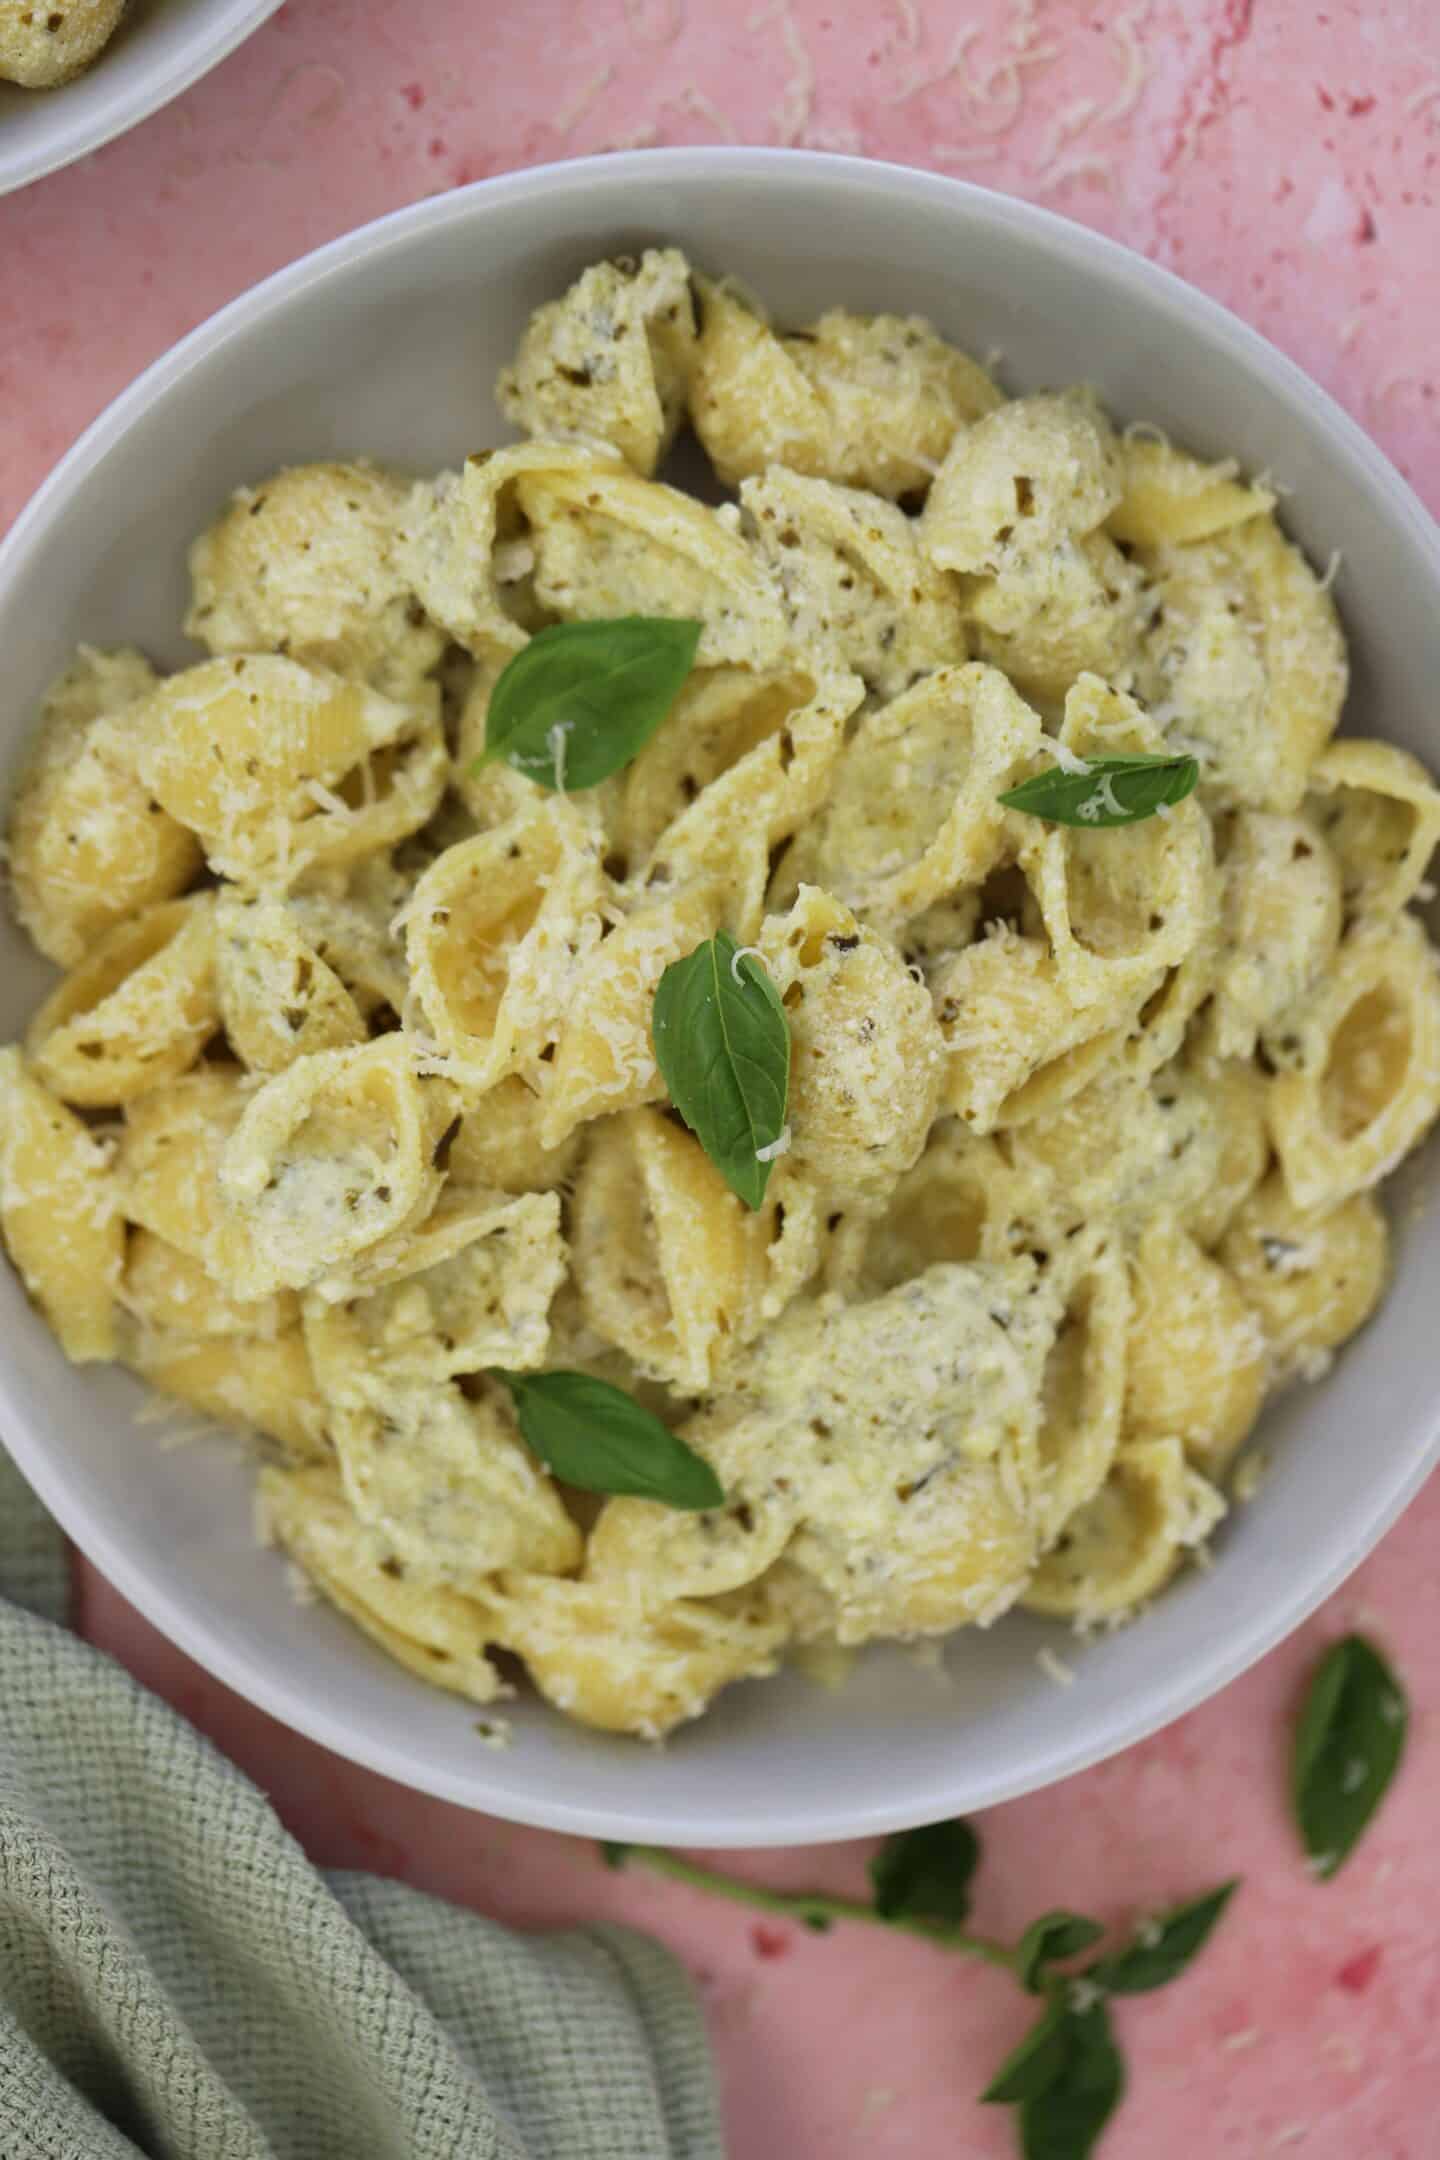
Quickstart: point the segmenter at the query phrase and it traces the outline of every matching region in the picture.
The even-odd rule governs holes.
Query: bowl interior
[[[1318,560],[1344,549],[1339,591],[1355,665],[1348,724],[1436,755],[1433,685],[1440,679],[1440,553],[1425,515],[1384,461],[1325,397],[1239,323],[1134,257],[1040,212],[927,176],[810,155],[738,151],[646,153],[519,176],[405,211],[273,279],[175,351],[95,425],[0,548],[0,639],[7,679],[0,758],[11,765],[40,691],[77,640],[138,642],[164,664],[196,657],[181,636],[185,546],[234,487],[286,461],[361,453],[428,471],[501,436],[489,388],[529,310],[601,253],[672,239],[701,263],[740,273],[784,316],[800,320],[830,304],[921,313],[980,354],[999,346],[1012,389],[1092,380],[1118,416],[1151,419],[1203,453],[1230,452],[1286,482],[1285,522]],[[824,1693],[796,1673],[736,1689],[661,1752],[576,1731],[534,1702],[516,1703],[509,1749],[483,1746],[470,1707],[412,1682],[326,1609],[292,1601],[281,1560],[252,1545],[249,1469],[242,1449],[214,1436],[173,1448],[133,1416],[141,1395],[123,1374],[68,1369],[6,1270],[0,1271],[0,1428],[73,1537],[152,1619],[240,1691],[327,1744],[419,1787],[511,1817],[589,1833],[736,1846],[856,1835],[996,1801],[1078,1769],[1186,1709],[1280,1638],[1363,1556],[1434,1459],[1439,1361],[1424,1280],[1440,1257],[1440,1226],[1417,1205],[1434,1180],[1433,1150],[1400,1183],[1395,1287],[1380,1314],[1320,1386],[1287,1396],[1265,1420],[1273,1471],[1220,1534],[1214,1570],[1185,1577],[1138,1626],[1084,1646],[1023,1616],[953,1639],[939,1674],[898,1648],[868,1652],[843,1693]],[[46,975],[7,920],[0,928],[0,1039],[18,1033]],[[1060,1646],[1077,1679],[1059,1690],[1035,1663],[1042,1644]]]
[[[279,5],[279,0],[134,0],[116,33],[89,71],[57,89],[33,91],[0,82],[0,195],[73,161],[149,115],[217,63]]]

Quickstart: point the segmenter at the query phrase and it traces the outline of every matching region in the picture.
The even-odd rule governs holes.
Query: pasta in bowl
[[[1375,1193],[1440,1110],[1440,978],[1414,902],[1440,829],[1440,797],[1419,760],[1385,741],[1336,737],[1348,663],[1329,587],[1284,533],[1265,482],[1112,417],[1085,388],[1017,396],[920,316],[827,309],[807,325],[777,328],[742,290],[665,246],[597,261],[534,313],[497,392],[520,437],[419,482],[359,459],[258,474],[193,542],[187,631],[210,656],[159,676],[136,649],[84,647],[52,687],[10,811],[11,894],[24,931],[65,973],[1,1063],[0,1222],[12,1260],[70,1359],[119,1359],[165,1395],[259,1436],[261,1520],[318,1591],[402,1666],[481,1705],[509,1691],[499,1651],[574,1720],[654,1739],[779,1662],[989,1627],[1014,1607],[1092,1627],[1140,1616],[1227,1514],[1237,1456],[1273,1390],[1318,1376],[1385,1293],[1388,1232]],[[657,475],[687,424],[714,475],[704,496]]]
[[[274,11],[279,0],[58,0],[58,4],[31,7],[26,0],[0,0],[0,194],[24,185],[89,153],[159,108],[219,62]]]
[[[1050,1287],[1030,1298],[1017,1356],[1044,1360],[1043,1403],[1064,1402],[1067,1426],[1106,1444],[1106,1390],[1128,1384],[1107,1346],[1135,1335],[1145,1179],[1158,1176],[1161,1119],[1201,1127],[1216,1218],[1228,1191],[1257,1204],[1222,1232],[1187,1198],[1186,1237],[1264,1300],[1267,1359],[1312,1371],[1314,1282],[1268,1269],[1265,1240],[1295,1236],[1269,1208],[1277,1196],[1296,1219],[1330,1202],[1271,1185],[1284,1171],[1265,1117],[1279,1060],[1259,1037],[1263,980],[1230,981],[1222,1123],[1234,1147],[1212,1156],[1211,1117],[1188,1072],[1219,1021],[1199,1010],[1207,947],[1164,967],[1162,987],[1143,1004],[1151,1099],[1141,1129],[1105,1120],[1135,1089],[1087,1097],[1093,1116],[1067,1114],[1112,1051],[1087,1023],[1056,1049],[1030,1098],[1010,1056],[964,1068],[967,1101],[1005,1120],[941,1157],[942,1133],[962,1138],[958,1110],[942,1105],[917,1162],[901,1168],[903,1119],[922,1120],[934,1079],[928,1060],[897,1061],[896,1123],[886,1131],[817,1092],[819,1030],[864,1018],[891,949],[902,957],[901,998],[927,993],[952,1074],[956,1019],[936,993],[942,967],[1002,942],[1018,965],[971,957],[959,983],[978,1015],[1026,970],[1034,1009],[1053,1016],[1090,969],[1092,926],[1125,895],[1079,880],[1071,848],[1083,831],[997,801],[1060,760],[1036,746],[1016,773],[1004,769],[1005,720],[1060,742],[1065,701],[1021,684],[995,639],[1014,636],[1009,622],[967,625],[964,657],[946,657],[946,595],[980,592],[975,569],[916,578],[898,657],[842,567],[824,599],[858,658],[787,660],[802,641],[768,607],[794,552],[765,476],[720,468],[740,456],[740,428],[697,450],[693,384],[679,405],[666,360],[646,362],[656,386],[634,435],[576,433],[558,414],[521,428],[490,400],[504,370],[519,375],[527,325],[598,264],[677,251],[726,293],[768,299],[783,335],[832,317],[907,320],[917,313],[949,354],[1003,354],[988,370],[1001,405],[1086,382],[1126,451],[1153,431],[1125,433],[1135,415],[1210,467],[1233,458],[1233,480],[1279,497],[1279,522],[1324,581],[1336,545],[1350,683],[1343,724],[1307,780],[1300,814],[1345,813],[1328,848],[1374,808],[1361,794],[1368,740],[1434,765],[1432,684],[1440,671],[1440,550],[1404,485],[1359,431],[1276,353],[1206,299],[1094,235],[999,197],[916,172],[813,155],[724,149],[616,156],[527,173],[417,204],[290,267],[190,336],[127,391],[64,460],[0,545],[7,825],[24,779],[43,770],[36,719],[83,638],[111,663],[102,698],[111,718],[164,688],[177,739],[205,745],[180,678],[243,659],[286,684],[287,728],[325,757],[328,775],[243,737],[243,699],[229,698],[227,769],[239,784],[229,803],[150,765],[172,808],[138,776],[125,781],[99,729],[69,798],[93,836],[97,803],[150,820],[61,911],[76,941],[51,962],[1,907],[0,1039],[22,1050],[21,1077],[39,1076],[23,1042],[61,976],[87,966],[82,995],[51,1011],[66,1084],[87,1058],[85,1022],[130,970],[143,977],[112,1014],[117,1047],[136,1040],[157,977],[204,1039],[175,1078],[120,1106],[60,1100],[111,1169],[118,1132],[135,1212],[122,1218],[126,1301],[92,1305],[90,1348],[111,1332],[127,1355],[143,1340],[150,1377],[105,1357],[71,1364],[18,1274],[0,1264],[0,1426],[7,1446],[56,1517],[131,1606],[245,1698],[309,1736],[416,1788],[490,1812],[583,1834],[704,1847],[851,1837],[972,1810],[1054,1780],[1152,1731],[1231,1678],[1293,1627],[1369,1550],[1438,1456],[1428,1261],[1436,1235],[1433,1139],[1385,1182],[1386,1292],[1320,1384],[1268,1391],[1256,1440],[1228,1468],[1208,1467],[1175,1431],[1137,1439],[1120,1487],[1127,1536],[1142,1564],[1176,1452],[1233,1504],[1215,1534],[1213,1568],[1182,1563],[1153,1596],[1138,1566],[1131,1602],[1141,1625],[1084,1624],[1038,1610],[1042,1581],[994,1623],[832,1646],[803,1641],[812,1619],[791,1582],[775,1671],[720,1688],[705,1715],[682,1725],[667,1746],[612,1735],[557,1713],[526,1673],[553,1693],[578,1637],[598,1647],[613,1631],[616,1574],[672,1534],[677,1563],[691,1561],[710,1480],[737,1479],[784,1376],[764,1338],[844,1389],[882,1330],[908,1356],[922,1325],[897,1295],[951,1251],[974,1253],[986,1219],[1031,1206],[1021,1190],[1042,1181],[1096,1220],[1125,1214],[1119,1239],[1103,1256],[1080,1233],[1065,1246],[1064,1283],[1043,1240],[1001,1261],[1010,1298],[1043,1265]],[[319,1119],[284,1095],[264,1117],[295,1177],[318,1177],[313,1143],[344,1131],[340,1178],[331,1184],[333,1211],[386,1209],[383,1173],[356,1183],[377,1115],[410,1099],[386,1057],[339,1059],[417,1032],[464,1066],[468,1096],[512,970],[456,977],[445,923],[409,918],[412,896],[446,853],[434,902],[471,910],[507,955],[524,934],[539,965],[521,971],[498,1032],[520,1041],[569,940],[555,934],[566,899],[594,886],[597,864],[568,845],[577,821],[601,817],[602,881],[632,880],[667,829],[683,873],[648,892],[585,947],[578,977],[588,984],[596,957],[638,967],[680,884],[689,913],[657,970],[682,1037],[702,1026],[706,987],[722,981],[722,938],[759,1031],[761,1126],[744,1163],[737,1144],[710,1153],[678,1110],[669,1079],[651,1099],[610,1111],[608,1089],[624,1077],[597,1050],[615,1026],[598,982],[586,1029],[563,1030],[541,1081],[548,1117],[543,1135],[532,1114],[539,1096],[518,1072],[485,1084],[486,1119],[420,1111],[441,1182],[425,1223],[425,1250],[454,1264],[426,1292],[432,1326],[401,1275],[386,1278],[405,1232],[331,1264],[354,1281],[341,1299],[255,1280],[222,1295],[202,1248],[230,1220],[212,1179],[247,1104],[302,1056],[330,1059]],[[654,439],[652,479],[673,486],[740,540],[715,544],[728,593],[708,607],[692,584],[623,598],[596,581],[620,576],[623,536],[597,570],[593,551],[564,540],[574,504],[563,450],[613,475],[601,492],[619,523]],[[268,630],[255,612],[234,491],[264,492],[281,471],[348,468],[346,587],[359,609],[305,598],[325,589],[325,562],[287,589]],[[477,1538],[504,1522],[515,1564],[494,1568],[510,1649],[476,1641],[472,1600],[455,1606],[406,1573],[369,1572],[358,1586],[371,1629],[389,1626],[391,1656],[341,1609],[357,1514],[339,1475],[336,1433],[354,1486],[392,1527],[369,1549],[407,1565],[401,1539]],[[637,1305],[618,1269],[591,1282],[599,1327],[585,1317],[571,1256],[582,1212],[622,1240],[639,1219],[643,1271],[683,1256],[692,1187],[733,1198],[731,1230],[709,1243],[722,1293],[676,1333],[659,1303]],[[608,775],[595,771],[602,728],[552,729],[525,676],[575,659],[577,634],[613,642],[628,610],[670,623],[641,665],[654,732],[627,695],[627,754]],[[849,547],[830,486],[877,498],[866,561],[891,576],[882,542],[918,537],[935,474],[893,444],[870,470],[830,483],[791,445],[785,496]],[[918,770],[956,774],[938,761],[954,737],[985,742],[998,762],[974,778],[963,815],[896,813],[895,860],[862,815],[866,794],[885,780],[888,729]],[[658,1699],[667,1669],[724,1675],[749,1592],[704,1582],[649,1632]],[[653,1379],[640,1369],[655,1352],[692,1370],[721,1350],[754,1289],[766,1308],[742,1353],[766,1397],[721,1433],[718,1391]],[[444,585],[444,472],[482,501],[464,453],[497,447],[491,581],[474,575],[473,557]],[[1089,838],[1132,843],[1135,853],[1198,803],[1214,833],[1240,809],[1216,806],[1205,778],[1188,795],[1174,769],[1111,779],[1122,808],[1161,799],[1169,811]],[[838,1163],[862,1211],[884,1179],[894,1187],[864,1253],[798,1198],[817,1149],[857,1143]],[[1341,870],[1341,926],[1385,910],[1408,855],[1427,845],[1412,808],[1384,810],[1389,834],[1368,870]],[[512,1443],[491,1451],[497,1495],[409,1511],[395,1477],[421,1455],[447,1491],[445,1464],[474,1463],[477,1430]],[[1085,1489],[1084,1449],[1071,1451],[1072,1488],[1051,1476],[1028,1412],[987,1397],[994,1432],[1008,1434],[993,1460],[1036,1465],[1058,1507]],[[591,614],[534,602],[522,472],[539,470],[547,583],[589,579]],[[1346,1300],[1357,1323],[1366,1293],[1370,1200],[1343,1202],[1356,1242],[1333,1248],[1337,1319]],[[220,625],[211,644],[181,631],[212,596],[193,583],[187,557],[203,534],[223,569]],[[478,1705],[463,1690],[422,1684],[441,1662],[422,1645],[418,1610],[461,1675],[499,1674],[510,1700]],[[1165,763],[1208,753],[1195,739],[1169,743],[1166,690],[1088,668],[1105,690],[1131,696],[1166,737]],[[256,1545],[256,1469],[315,1471],[287,1518],[266,1498],[268,1549]],[[926,1541],[926,1517],[906,1526],[908,1563],[930,1606],[960,1596]],[[663,1491],[582,1492],[574,1449],[663,1482]],[[755,1018],[766,984],[786,1014],[784,1142],[763,1139],[777,1115],[770,1023]],[[992,819],[1013,817],[1034,843],[1034,865],[983,870]],[[316,1412],[341,1385],[353,1398],[379,1373],[409,1438],[394,1458],[368,1396]],[[1194,716],[1218,743],[1223,715],[1201,696],[1179,632],[1165,652]],[[833,1292],[841,1312],[860,1313],[839,1370],[832,1333],[810,1336],[802,1315]],[[298,939],[319,958],[293,1031],[278,996],[294,981]],[[797,1557],[812,1577],[838,1579],[844,1540],[808,1538]],[[985,939],[968,916],[930,894],[964,884],[1005,928]],[[458,992],[448,1048],[419,1010],[428,969],[448,1002]],[[741,638],[759,628],[772,678],[764,701],[742,696],[749,673]],[[971,367],[941,369],[939,395],[972,398],[967,429],[987,417]],[[730,800],[747,848],[713,858],[710,811]],[[542,812],[518,859],[490,841],[527,803]],[[290,804],[293,879],[279,878],[285,827],[259,809],[265,789]],[[921,1285],[957,1332],[974,1317],[947,1280]],[[910,439],[937,468],[949,449],[936,449],[948,408],[926,403],[925,434]],[[340,860],[376,817],[416,827]],[[566,1275],[552,1294],[543,1258],[558,1214]],[[1278,827],[1251,831],[1246,860],[1278,862]],[[951,669],[947,729],[920,692]],[[1112,1155],[1125,1143],[1136,1181],[1129,1200],[1118,1199]],[[511,1239],[533,1264],[520,1278],[491,1270]],[[843,405],[850,437],[877,406],[865,388]],[[681,579],[694,520],[664,528]],[[428,515],[405,519],[398,553],[386,505],[399,499]],[[516,762],[550,752],[564,792]],[[1273,940],[1262,905],[1245,933],[1268,958]],[[244,1384],[255,1408],[237,1408],[234,1344],[245,1342]],[[668,696],[693,724],[682,739],[654,704]],[[93,1189],[83,1175],[69,1190],[74,1219],[84,1221]],[[1119,985],[1126,937],[1096,948]],[[1173,1281],[1167,1245],[1146,1252],[1157,1283]],[[1128,933],[1165,945],[1166,927],[1124,917]],[[1326,941],[1323,890],[1310,894],[1311,936]],[[1066,949],[1064,985],[1031,947]],[[1158,1076],[1180,1059],[1172,1108],[1159,1101]],[[267,1225],[283,1222],[285,1185],[264,1196]],[[281,494],[295,540],[305,487]],[[523,1492],[555,1490],[568,1526]],[[632,1701],[633,1667],[620,1663],[615,1706]],[[604,1669],[593,1661],[579,1691],[601,1700]],[[52,1242],[33,1213],[27,1264]],[[871,1038],[878,1085],[895,1038]],[[443,764],[435,809],[422,804],[434,784],[437,717]],[[793,819],[793,839],[761,840],[769,821]],[[579,1535],[588,1560],[559,1558],[559,1540]],[[926,1416],[943,1432],[949,1406],[931,1391]],[[1402,758],[1390,774],[1403,795],[1418,780]],[[540,445],[540,466],[524,467],[516,437]],[[218,1309],[204,1334],[193,1320],[198,1299]],[[1236,1374],[1232,1427],[1250,1415]],[[828,381],[838,347],[828,326],[822,357]],[[518,1576],[536,1592],[524,1613],[513,1595]],[[1017,887],[1043,893],[1038,921]],[[601,1509],[611,1512],[605,1543],[593,1543]],[[1247,1156],[1260,1146],[1266,1166],[1257,1183]],[[839,1494],[844,1465],[819,1465]],[[252,522],[255,549],[266,542],[265,512]],[[380,858],[399,861],[400,879],[378,874]],[[1139,740],[1104,755],[1145,756]]]

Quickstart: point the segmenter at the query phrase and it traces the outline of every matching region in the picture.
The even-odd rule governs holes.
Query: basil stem
[[[607,1865],[619,1869],[633,1860],[655,1873],[754,1909],[790,1918],[817,1932],[825,1932],[836,1921],[854,1922],[907,1933],[1013,1971],[1014,1951],[1002,1942],[955,1925],[909,1914],[887,1919],[869,1903],[824,1892],[781,1892],[740,1880],[659,1846],[610,1842],[601,1848]]]

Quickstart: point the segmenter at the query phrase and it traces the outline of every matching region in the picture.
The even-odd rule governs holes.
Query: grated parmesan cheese
[[[319,1593],[313,1581],[298,1564],[291,1562],[286,1565],[287,1586],[293,1603],[301,1607],[309,1607],[319,1603]]]
[[[1099,1982],[1082,1974],[1069,1982],[1066,1991],[1068,2006],[1078,2015],[1083,2015],[1098,2005],[1104,1998],[1105,1990]]]
[[[557,109],[552,124],[557,132],[568,135],[590,110],[614,78],[614,66],[608,63],[587,79],[568,102]]]
[[[1270,1467],[1268,1453],[1263,1447],[1255,1446],[1245,1452],[1231,1479],[1232,1497],[1243,1504],[1253,1500],[1262,1485]]]
[[[783,145],[794,146],[804,139],[812,117],[816,76],[812,57],[795,19],[790,0],[775,0],[768,13],[751,19],[756,25],[772,21],[778,23],[786,56],[792,70],[783,87],[781,99],[772,114],[772,124],[777,140]]]
[[[1139,27],[1148,20],[1150,9],[1149,0],[1141,0],[1141,4],[1117,18],[1108,28],[1108,37],[1121,47],[1122,79],[1115,96],[1099,115],[1103,125],[1111,126],[1129,117],[1139,102],[1149,70],[1139,32]]]
[[[1171,449],[1171,441],[1165,430],[1156,423],[1140,419],[1129,422],[1121,431],[1121,439],[1125,442],[1150,442],[1163,449]]]
[[[1060,770],[1068,774],[1079,776],[1089,775],[1094,770],[1089,761],[1073,751],[1060,738],[1047,736],[1041,746],[1051,754]]]
[[[739,142],[740,135],[734,120],[694,84],[688,84],[681,91],[675,101],[681,109],[703,120],[713,128],[723,141],[733,144]]]
[[[1091,184],[1109,194],[1115,193],[1115,172],[1113,160],[1103,154],[1085,152],[1057,165],[1049,173],[1038,176],[1034,184],[1036,194],[1057,194],[1078,181]]]
[[[312,801],[322,810],[337,817],[349,817],[349,807],[340,796],[317,780],[312,778],[305,782],[306,791]]]
[[[1341,1786],[1342,1794],[1348,1796],[1358,1792],[1365,1783],[1369,1773],[1367,1764],[1363,1758],[1355,1757],[1348,1760],[1342,1773]]]
[[[1095,790],[1077,806],[1076,814],[1080,819],[1091,823],[1096,822],[1105,814],[1118,817],[1123,815],[1123,808],[1114,793],[1111,774],[1102,772]]]
[[[920,64],[904,77],[894,91],[881,99],[881,103],[888,106],[900,105],[938,86],[958,71],[964,63],[969,48],[981,34],[975,25],[965,25],[955,34],[946,53],[939,63]]]
[[[1099,109],[1097,100],[1091,98],[1082,98],[1061,109],[1054,118],[1051,128],[1037,157],[1037,164],[1042,178],[1048,169],[1057,163],[1062,149],[1076,137],[1084,132]]]
[[[532,543],[524,539],[497,542],[492,554],[492,566],[497,583],[504,584],[518,583],[534,571],[536,564],[536,553]]]
[[[623,0],[626,26],[636,40],[657,45],[672,43],[679,37],[685,21],[685,0],[656,0],[648,9],[644,0]]]
[[[555,791],[563,797],[566,792],[566,769],[567,739],[574,726],[573,722],[557,722],[547,733],[547,743],[554,771]]]

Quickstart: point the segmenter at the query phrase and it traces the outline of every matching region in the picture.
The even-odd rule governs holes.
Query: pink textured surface
[[[509,11],[444,0],[294,0],[249,45],[181,102],[89,161],[0,204],[0,525],[7,522],[82,426],[145,363],[243,287],[318,243],[395,205],[511,167],[602,148],[705,140],[790,141],[920,163],[1037,199],[1140,248],[1227,302],[1302,363],[1371,431],[1433,507],[1440,507],[1440,287],[1433,273],[1440,168],[1440,14],[1432,0],[1104,0],[761,1],[751,12],[689,0],[539,0]],[[1432,1486],[1348,1589],[1296,1639],[1214,1703],[1114,1763],[987,1817],[977,1924],[1009,1934],[1049,1903],[1085,1906],[1117,1921],[1239,1871],[1246,1886],[1210,1951],[1181,1986],[1120,2008],[1133,2091],[1104,2148],[1108,2160],[1302,2152],[1307,2160],[1425,2160],[1440,2149],[1440,1865],[1429,1798],[1440,1775],[1440,1584],[1433,1565],[1440,1486]],[[202,1727],[255,1777],[318,1861],[387,1871],[524,1924],[616,1915],[654,1929],[681,1953],[702,1984],[720,2056],[734,2160],[1009,2154],[1011,2126],[973,2099],[1028,2014],[1005,1979],[909,1942],[856,1933],[811,1937],[642,1878],[607,1874],[585,1846],[464,1814],[343,1764],[230,1697],[85,1573],[85,1628]],[[1359,1623],[1393,1647],[1418,1707],[1405,1773],[1356,1861],[1332,1886],[1313,1885],[1298,1860],[1282,1806],[1285,1729],[1301,1677],[1324,1640]],[[746,1865],[776,1884],[859,1885],[862,1851],[755,1855]]]

